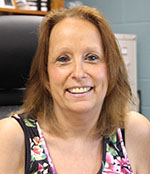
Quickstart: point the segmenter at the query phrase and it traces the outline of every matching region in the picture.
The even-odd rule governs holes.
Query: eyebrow
[[[94,45],[96,46],[90,45],[92,46],[88,46],[84,48],[84,54],[88,52],[95,53],[101,56],[102,58],[104,55],[104,51],[102,46],[102,48],[98,46]],[[59,48],[55,48],[55,52],[63,54],[66,54],[67,52],[70,53],[70,51],[73,51],[69,48],[71,47],[66,47],[65,45]]]
[[[85,50],[86,51],[93,51],[91,50],[95,51],[93,50],[99,51],[99,48],[96,46],[88,46],[90,47],[86,47]],[[63,51],[65,50],[66,51],[70,51],[70,48],[68,47],[64,47],[66,46],[62,47],[56,50],[60,51],[58,50]],[[103,51],[103,48],[102,49]]]
[[[96,46],[88,46],[90,47],[86,47],[86,49],[87,51],[92,50],[98,50],[100,49]],[[102,49],[103,51],[103,48]]]

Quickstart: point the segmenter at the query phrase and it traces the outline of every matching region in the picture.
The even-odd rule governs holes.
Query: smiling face
[[[99,113],[105,97],[107,90],[108,86],[107,67],[104,58],[103,51],[103,47],[101,37],[99,32],[95,25],[90,22],[86,20],[75,18],[66,18],[55,25],[51,33],[49,42],[50,48],[49,46],[48,67],[49,85],[54,104],[54,111],[67,112],[72,111],[70,112],[85,113],[91,111],[94,113]]]

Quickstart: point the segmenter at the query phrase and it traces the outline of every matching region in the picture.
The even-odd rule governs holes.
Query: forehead
[[[91,22],[87,20],[78,18],[79,17],[67,17],[56,24],[53,28],[50,34],[50,40],[53,41],[53,40],[58,41],[56,40],[60,41],[63,36],[66,40],[68,37],[76,39],[75,38],[77,35],[78,37],[76,38],[80,38],[81,41],[83,37],[85,40],[86,36],[88,38],[86,39],[94,37],[101,38],[100,32],[99,31],[97,27]]]
[[[100,34],[98,29],[96,25],[89,21],[85,19],[82,19],[78,17],[66,17],[66,18],[60,21],[56,24],[54,26],[51,32],[51,35],[54,31],[57,32],[63,29],[63,30],[69,28],[78,29],[78,32],[82,30],[83,28],[85,29],[86,27],[86,31],[88,28],[88,30],[92,30],[96,31],[95,30]]]

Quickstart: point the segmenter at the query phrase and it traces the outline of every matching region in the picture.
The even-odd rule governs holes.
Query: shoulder
[[[18,140],[20,138],[22,138],[23,132],[21,127],[15,119],[11,117],[10,117],[0,120],[0,135],[2,138],[4,134],[7,135],[6,134],[11,137],[12,137],[12,136],[17,134],[18,136],[17,135]],[[7,138],[5,135],[4,137]]]
[[[23,165],[24,158],[22,154],[26,152],[23,151],[25,150],[24,139],[24,134],[21,127],[20,126],[16,120],[10,117],[2,120],[0,120],[0,152],[1,156],[0,161],[0,168],[3,170],[1,171],[6,170],[6,166],[9,174],[9,170],[13,173],[18,172],[18,166],[20,165],[16,165],[22,162]]]
[[[150,147],[149,149],[150,143],[150,122],[142,115],[136,112],[132,111],[127,114],[126,125],[125,132],[126,130],[126,146],[130,162],[132,163],[137,173],[143,173],[148,174],[150,169]]]
[[[139,113],[134,111],[131,111],[127,113],[126,122],[126,128],[128,129],[132,129],[133,132],[134,130],[135,135],[139,133],[141,134],[142,133],[147,136],[148,134],[149,136],[150,128],[150,123],[148,119],[144,116]]]
[[[139,113],[138,113],[134,111],[131,111],[127,113],[126,124],[126,133],[129,133],[130,137],[131,135],[133,139],[134,137],[138,140],[145,139],[145,142],[147,138],[150,139],[150,123],[148,119],[144,116]]]
[[[23,131],[21,127],[18,123],[14,118],[8,117],[10,118],[7,118],[0,120],[0,137],[1,141],[0,142],[0,147],[2,144],[6,146],[6,145],[10,148],[16,147],[15,149],[19,147],[20,146],[24,143],[24,135]]]

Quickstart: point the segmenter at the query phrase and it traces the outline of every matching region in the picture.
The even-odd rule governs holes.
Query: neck
[[[65,133],[65,135],[67,138],[72,137],[84,138],[91,137],[96,127],[99,116],[100,111],[96,111],[92,112],[92,111],[84,113],[77,113],[69,111],[62,111],[64,112],[57,110],[59,109],[55,110],[54,108],[54,112],[56,117],[58,121]]]

